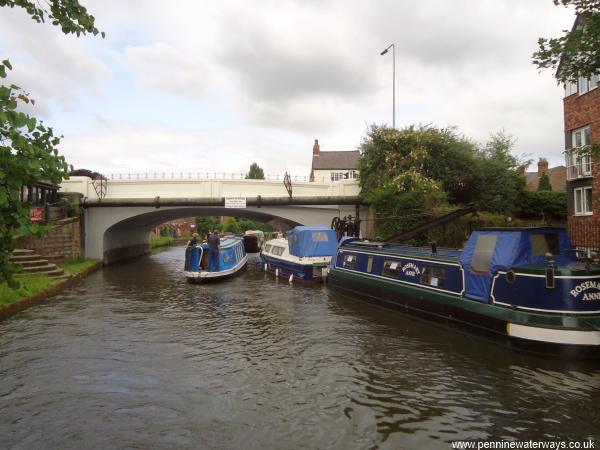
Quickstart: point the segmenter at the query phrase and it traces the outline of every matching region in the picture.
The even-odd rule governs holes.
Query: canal
[[[600,439],[600,362],[569,362],[520,354],[476,338],[332,294],[327,288],[290,285],[263,273],[255,256],[244,275],[218,285],[189,285],[182,278],[183,248],[177,247],[124,264],[105,268],[45,304],[31,308],[0,324],[0,448],[213,448],[218,449],[311,448],[361,449],[368,448],[450,448],[447,442],[463,439]]]

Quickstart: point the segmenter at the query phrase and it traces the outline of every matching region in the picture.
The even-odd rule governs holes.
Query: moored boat
[[[462,251],[415,247],[362,240],[354,238],[342,240],[330,268],[328,283],[334,290],[394,308],[454,327],[481,331],[486,335],[506,342],[512,347],[547,354],[559,354],[577,357],[600,357],[600,264],[598,260],[579,261],[565,230],[561,228],[536,228],[484,229],[474,232]]]
[[[260,230],[248,230],[244,233],[243,240],[246,253],[256,253],[260,252],[264,242],[264,232]]]
[[[298,226],[287,233],[286,238],[271,239],[265,243],[261,256],[267,271],[281,277],[294,281],[309,283],[317,283],[327,276],[327,269],[337,248],[337,237],[335,232],[327,227],[312,227]]]
[[[211,272],[209,265],[209,259],[210,250],[207,243],[200,244],[186,248],[184,275],[188,281],[198,283],[220,280],[234,276],[240,273],[246,266],[248,258],[244,249],[243,239],[239,237],[227,237],[221,239],[217,270]]]

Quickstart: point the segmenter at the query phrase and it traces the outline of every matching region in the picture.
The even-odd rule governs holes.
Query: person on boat
[[[196,245],[197,245],[197,239],[199,235],[197,234],[199,233],[193,233],[191,238],[188,242],[186,246],[188,247],[192,247]]]
[[[219,267],[220,240],[218,230],[214,230],[214,232],[209,235],[208,240],[209,252],[210,256],[209,267],[209,271],[213,272],[214,271],[218,271]]]

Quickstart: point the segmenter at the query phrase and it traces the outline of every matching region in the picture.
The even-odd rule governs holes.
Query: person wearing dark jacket
[[[210,257],[209,267],[209,271],[213,272],[219,270],[219,265],[220,243],[220,239],[218,234],[218,230],[214,230],[213,234],[210,234],[208,238],[208,242]]]

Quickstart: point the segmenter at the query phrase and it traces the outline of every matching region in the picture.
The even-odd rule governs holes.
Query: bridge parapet
[[[105,199],[139,198],[141,199],[159,197],[164,199],[192,197],[199,198],[246,197],[289,197],[282,180],[226,179],[200,178],[165,178],[159,179],[145,178],[113,179],[109,179]],[[298,181],[294,182],[292,177],[293,197],[357,197],[361,191],[357,180],[344,180],[336,182],[316,182]],[[96,198],[97,195],[92,185],[92,180],[87,177],[71,177],[61,183],[61,192],[78,192],[89,198]]]

